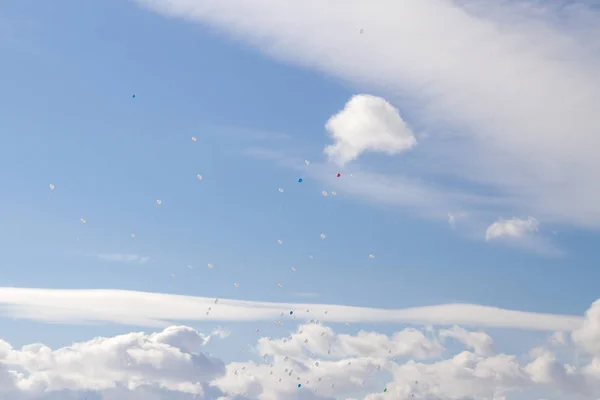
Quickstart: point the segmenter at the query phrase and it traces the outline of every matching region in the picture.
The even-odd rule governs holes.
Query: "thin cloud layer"
[[[582,317],[515,311],[470,304],[453,304],[392,310],[321,304],[277,303],[258,302],[186,296],[119,290],[72,290],[0,288],[0,315],[33,320],[71,322],[76,323],[101,321],[138,326],[169,326],[175,321],[281,321],[281,315],[295,309],[310,310],[306,313],[298,313],[297,318],[301,320],[317,319],[324,322],[401,324],[406,323],[436,325],[460,325],[517,328],[534,330],[571,331],[580,327],[583,321]]]
[[[347,103],[343,110],[331,117],[326,124],[326,129],[335,143],[328,146],[323,150],[329,159],[342,166],[358,158],[360,154],[367,151],[384,153],[391,155],[410,149],[416,145],[417,141],[413,133],[401,118],[399,111],[383,98],[370,95],[354,95]]]
[[[523,354],[507,354],[494,351],[492,338],[485,332],[471,332],[459,326],[438,331],[408,328],[388,336],[377,332],[361,331],[355,334],[338,334],[329,327],[317,323],[301,324],[286,337],[262,337],[257,339],[255,352],[261,359],[236,361],[227,364],[204,353],[211,337],[224,337],[221,332],[205,335],[190,327],[173,326],[156,333],[135,332],[107,338],[101,337],[54,350],[42,344],[30,344],[17,349],[0,339],[0,396],[9,399],[72,399],[86,397],[90,399],[143,399],[266,400],[361,398],[365,400],[408,399],[448,400],[465,399],[502,399],[516,392],[528,394],[527,390],[549,390],[566,398],[595,400],[600,393],[600,371],[595,347],[590,348],[585,340],[600,336],[599,324],[595,321],[600,303],[596,302],[591,307],[581,328],[572,333],[575,345],[554,344],[550,347],[537,347]],[[450,337],[465,346],[451,351],[442,345]],[[574,364],[565,354],[586,354],[585,362]]]
[[[147,263],[150,259],[150,257],[133,254],[113,253],[108,254],[98,254],[97,257],[102,260],[113,262],[128,263],[136,263],[143,264]]]
[[[455,176],[466,182],[484,186],[511,203],[511,212],[537,215],[545,220],[600,228],[600,182],[596,177],[600,162],[595,150],[600,146],[600,116],[595,109],[600,99],[600,13],[586,2],[519,2],[501,2],[486,0],[480,2],[388,0],[373,1],[349,0],[340,5],[316,0],[297,2],[258,0],[239,1],[233,0],[136,0],[144,7],[163,14],[208,24],[257,48],[272,57],[323,71],[382,94],[399,107],[405,120],[428,136],[426,145],[422,143],[419,155],[430,171]]]

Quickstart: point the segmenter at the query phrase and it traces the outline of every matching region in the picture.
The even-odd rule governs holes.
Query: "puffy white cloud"
[[[492,338],[484,332],[470,332],[458,326],[455,326],[450,329],[445,329],[440,331],[440,338],[451,338],[457,340],[463,344],[468,348],[474,350],[476,354],[487,356],[495,355],[495,352]]]
[[[331,117],[327,122],[325,126],[335,144],[327,146],[324,151],[330,159],[341,165],[345,164],[358,158],[360,154],[367,151],[384,153],[392,155],[416,146],[417,141],[413,133],[400,116],[399,111],[383,98],[370,95],[361,94],[353,96],[347,103],[343,110]]]
[[[218,299],[218,304],[211,298],[117,290],[75,290],[0,288],[0,315],[44,321],[65,321],[76,322],[103,321],[142,326],[167,326],[176,321],[279,321],[281,313],[294,309],[310,309],[309,313],[298,313],[297,318],[304,321],[314,319],[326,322],[371,322],[451,325],[455,324],[477,326],[508,327],[537,330],[570,331],[581,327],[582,317],[515,311],[470,304],[452,304],[392,310],[321,304],[273,303]]]
[[[539,227],[539,222],[534,218],[530,217],[526,220],[515,218],[506,220],[502,219],[493,223],[487,228],[485,236],[487,241],[504,237],[513,238],[519,238],[538,231]]]
[[[157,12],[214,26],[276,58],[326,72],[384,96],[402,110],[403,117],[414,127],[428,135],[427,141],[414,156],[432,172],[449,174],[467,182],[485,186],[511,204],[510,212],[535,213],[546,221],[556,221],[596,227],[600,226],[600,182],[596,177],[600,162],[595,150],[600,146],[600,118],[594,105],[600,103],[600,15],[590,2],[578,1],[565,8],[563,2],[461,1],[444,0],[416,1],[408,0],[344,1],[342,13],[338,3],[313,0],[292,3],[267,0],[205,0],[136,0],[142,5]],[[391,185],[391,193],[380,197],[399,197],[404,194]],[[360,192],[368,197],[373,189],[369,187]],[[462,190],[475,195],[474,191],[461,186]]]
[[[572,340],[579,346],[595,356],[600,357],[600,300],[596,300],[586,313],[586,317],[582,326],[578,329],[572,332]]]
[[[111,253],[109,254],[98,254],[97,257],[103,260],[112,262],[133,263],[138,263],[142,264],[147,263],[151,258],[147,256],[143,256],[135,254]]]

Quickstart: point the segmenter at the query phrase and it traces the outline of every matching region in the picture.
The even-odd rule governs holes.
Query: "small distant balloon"
[[[338,178],[342,176],[341,175],[339,172],[337,175]]]
[[[299,388],[303,387],[302,386],[299,382],[298,387]]]
[[[281,245],[283,244],[283,241],[280,239],[278,239],[277,242],[280,246]]]
[[[239,283],[237,282],[235,282],[234,285],[236,288],[239,288]]]
[[[193,266],[192,265],[188,265],[187,266],[189,269],[193,269]]]
[[[133,93],[132,98],[135,99],[136,97],[135,93],[134,95]]]
[[[303,181],[302,177],[301,179],[300,177],[298,180],[298,183],[302,183]]]
[[[280,188],[278,189],[280,193],[283,193],[284,191],[284,189],[282,188]]]
[[[293,311],[290,311],[289,314],[292,315],[293,313]]]
[[[305,160],[304,162],[307,167],[310,163],[310,161],[309,160]]]
[[[321,239],[325,239],[326,238],[326,234],[322,233],[321,232],[320,237]]]
[[[209,263],[208,266],[209,269],[212,269],[213,268],[213,264]]]
[[[133,232],[131,235],[131,238],[135,238],[136,236]]]
[[[322,196],[327,197],[328,195],[327,191],[322,191]]]
[[[278,283],[278,287],[281,288],[284,286],[280,283]]]
[[[338,194],[334,191],[331,192],[332,196],[336,196]]]
[[[200,174],[197,174],[197,179],[201,181],[203,178],[204,177]]]
[[[85,218],[81,218],[80,220],[82,224],[86,224],[86,219]]]
[[[175,274],[171,274],[171,277],[174,278],[175,278]]]
[[[55,188],[54,184],[49,184],[49,188],[50,190],[54,190]]]
[[[197,140],[197,138],[193,136],[191,139],[192,141],[196,142]]]
[[[162,204],[162,200],[156,200],[156,204],[159,205],[161,205]]]
[[[369,257],[369,259],[374,259],[375,257],[375,255],[374,254],[370,254]]]
[[[291,267],[291,269],[294,273],[296,270],[296,268],[295,267]]]

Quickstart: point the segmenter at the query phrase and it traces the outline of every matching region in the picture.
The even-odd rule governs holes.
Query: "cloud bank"
[[[595,400],[600,393],[600,377],[598,343],[600,335],[600,300],[591,306],[582,325],[570,335],[557,331],[544,343],[523,354],[506,354],[496,350],[493,338],[484,331],[471,331],[459,326],[440,330],[407,328],[389,335],[371,331],[360,331],[355,334],[340,334],[320,323],[301,324],[288,330],[288,336],[258,338],[253,352],[239,354],[252,359],[226,363],[206,354],[211,338],[225,338],[221,331],[206,335],[186,326],[172,326],[155,333],[134,332],[112,337],[100,337],[57,349],[40,344],[30,344],[17,349],[0,339],[0,397],[10,399],[73,399],[86,397],[90,399],[144,399],[269,400],[351,398],[368,400],[399,399],[455,400],[468,398],[476,400],[503,399],[517,392],[533,395],[529,390],[546,390],[571,399]],[[450,339],[462,345],[449,351],[444,345]],[[575,353],[583,355],[575,360]],[[559,342],[552,338],[563,337]]]

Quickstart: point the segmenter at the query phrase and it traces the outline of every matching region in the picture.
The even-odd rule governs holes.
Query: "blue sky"
[[[598,297],[598,241],[593,158],[588,157],[587,148],[597,142],[598,117],[578,121],[578,147],[564,144],[565,154],[559,153],[561,132],[550,132],[546,141],[536,135],[546,127],[534,97],[525,99],[529,117],[494,108],[495,97],[481,97],[490,112],[470,115],[460,95],[445,92],[461,79],[445,81],[432,69],[430,82],[442,82],[432,90],[410,65],[394,87],[394,72],[404,60],[389,59],[390,67],[366,72],[333,51],[342,42],[330,39],[320,20],[309,17],[312,1],[297,17],[297,32],[274,21],[284,13],[278,6],[268,15],[259,16],[267,1],[251,0],[257,11],[230,11],[236,2],[195,2],[197,10],[186,9],[185,0],[155,1],[156,13],[139,3],[118,1],[48,3],[20,0],[0,4],[0,74],[4,77],[0,92],[0,183],[4,190],[0,209],[1,287],[45,289],[113,289],[261,302],[330,304],[389,309],[465,303],[536,313],[582,315]],[[333,140],[324,126],[355,94],[381,96],[395,106],[420,143],[413,149],[391,155],[371,150],[345,165],[335,165],[323,152]],[[160,329],[132,323],[56,324],[17,310],[8,311],[0,322],[3,340],[16,347],[40,342],[54,348],[99,337]],[[175,320],[205,333],[220,327],[232,333],[225,341],[211,341],[208,351],[227,362],[249,360],[238,348],[256,345],[258,328],[266,336],[287,335],[288,331],[265,321],[242,322],[233,318],[227,321]],[[518,355],[543,342],[550,332],[499,330],[487,329],[500,351]],[[540,231],[522,232],[507,240],[485,240],[486,228],[501,218],[531,218],[539,219]],[[359,329],[391,335],[407,325],[383,321],[346,325],[334,321],[329,325],[338,333],[356,335]],[[550,32],[524,32],[535,45],[538,34],[576,36],[581,32],[548,23]],[[592,68],[600,58],[581,59],[582,81],[599,77]],[[406,200],[400,190],[406,183],[422,189],[425,198]],[[106,261],[101,255],[127,255],[149,257],[147,262]],[[479,96],[489,87],[478,83],[494,77],[482,72],[467,95]],[[467,212],[469,224],[450,226],[447,213]],[[301,44],[303,28],[309,37],[323,35],[323,48],[310,48],[312,38]],[[472,9],[473,18],[495,18],[500,27],[506,24],[503,13],[482,16]],[[497,173],[506,153],[515,160],[502,177]],[[494,126],[514,128],[515,137],[495,136]],[[184,19],[163,15],[167,6],[190,14]],[[598,98],[598,80],[593,80],[583,98]],[[363,62],[377,63],[383,39]],[[369,28],[360,34],[350,41],[369,40]],[[568,16],[597,18],[591,11]],[[527,152],[548,154],[538,162]],[[568,158],[581,150],[578,165]],[[364,18],[356,26],[377,23]],[[551,69],[542,80],[560,73]]]

